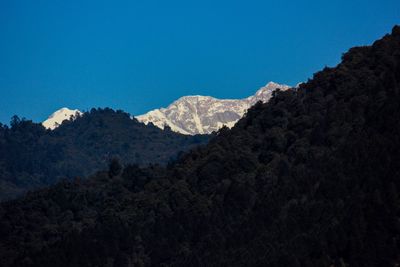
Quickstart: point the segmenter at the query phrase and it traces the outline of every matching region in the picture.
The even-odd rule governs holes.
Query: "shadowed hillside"
[[[63,178],[71,179],[86,176],[100,169],[106,169],[109,161],[114,158],[119,159],[121,164],[134,163],[142,166],[150,164],[159,164],[164,165],[176,159],[178,154],[194,146],[206,143],[209,136],[187,136],[175,133],[169,130],[163,131],[151,125],[146,126],[130,118],[130,115],[121,111],[115,111],[107,109],[94,109],[73,121],[65,121],[60,127],[53,131],[47,130],[41,125],[14,117],[11,122],[10,127],[0,125],[0,200],[14,197],[28,190],[53,184]]]

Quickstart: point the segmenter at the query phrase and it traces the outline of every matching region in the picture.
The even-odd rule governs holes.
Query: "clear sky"
[[[313,73],[326,66],[333,66],[338,63],[343,52],[352,46],[369,44],[390,31],[394,24],[400,24],[400,0],[379,0],[291,1],[287,0],[267,1],[204,0],[200,1],[152,0],[109,1],[89,0],[0,0],[0,122],[8,123],[11,116],[15,114],[37,121],[43,120],[54,111],[64,106],[84,110],[94,107],[110,107],[124,110],[135,115],[166,105],[183,95],[199,94],[225,98],[241,98],[252,94],[260,87],[270,81],[294,85],[311,77]]]

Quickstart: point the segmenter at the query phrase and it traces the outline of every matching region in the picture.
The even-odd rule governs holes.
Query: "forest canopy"
[[[141,166],[152,164],[166,165],[176,159],[178,155],[194,146],[206,143],[210,137],[204,135],[188,136],[180,134],[167,130],[163,131],[152,125],[145,125],[132,118],[129,114],[122,111],[115,111],[108,108],[102,109],[91,109],[75,120],[67,120],[54,130],[47,130],[40,124],[15,116],[11,119],[10,126],[0,125],[0,200],[12,198],[30,190],[54,184],[62,179],[74,179],[78,177],[82,178],[99,170],[106,169],[110,161],[115,158],[119,160],[121,164],[137,164]]]

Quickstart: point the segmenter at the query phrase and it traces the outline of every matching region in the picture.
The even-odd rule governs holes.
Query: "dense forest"
[[[53,184],[62,179],[72,179],[85,177],[101,169],[106,169],[109,162],[114,158],[119,160],[121,164],[129,163],[144,166],[150,164],[158,164],[165,165],[175,160],[179,154],[196,145],[205,144],[208,140],[209,136],[188,136],[175,133],[168,129],[164,131],[152,125],[145,125],[131,118],[129,114],[106,108],[104,109],[93,109],[74,120],[66,121],[59,127],[54,130],[46,130],[42,125],[14,116],[10,123],[10,127],[0,124],[0,200],[12,198],[29,190]]]
[[[83,181],[61,182],[51,188],[31,193],[20,199],[3,203],[0,207],[0,258],[3,266],[264,266],[360,266],[400,266],[400,169],[400,27],[395,26],[392,33],[370,46],[352,48],[343,55],[342,63],[334,68],[326,68],[295,90],[277,91],[267,104],[257,103],[232,130],[224,128],[205,146],[193,149],[168,167],[150,166],[145,169],[131,164],[123,169],[116,161],[110,164],[108,171],[100,172]]]

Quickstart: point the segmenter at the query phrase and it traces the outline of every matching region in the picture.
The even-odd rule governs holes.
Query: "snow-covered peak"
[[[218,130],[225,125],[230,128],[237,122],[250,107],[260,100],[264,102],[269,100],[273,91],[279,88],[283,91],[291,87],[279,84],[270,81],[268,84],[258,90],[255,95],[250,96],[244,99],[219,99],[209,96],[203,96],[199,95],[187,96],[182,97],[175,101],[166,108],[155,109],[143,115],[137,116],[136,119],[146,124],[151,123],[163,130],[166,124],[174,131],[184,134],[208,134]]]
[[[173,105],[179,103],[187,102],[194,103],[205,101],[208,101],[214,99],[214,98],[210,96],[194,95],[187,95],[189,96],[185,96],[181,97],[175,101],[170,105]]]
[[[283,86],[283,87],[287,87],[287,85],[281,84],[276,83],[272,81],[268,82],[264,87],[269,88],[273,88],[271,89],[275,88],[279,88]]]
[[[254,96],[250,96],[252,97],[263,96],[261,95],[269,94],[276,90],[277,89],[286,90],[290,88],[290,86],[285,85],[276,83],[271,81],[264,86],[259,89]]]
[[[72,118],[73,119],[82,114],[82,112],[76,109],[72,110],[65,107],[58,110],[48,117],[49,118],[42,123],[42,124],[45,128],[53,130],[54,129],[60,125],[61,125],[64,120],[68,120]]]

